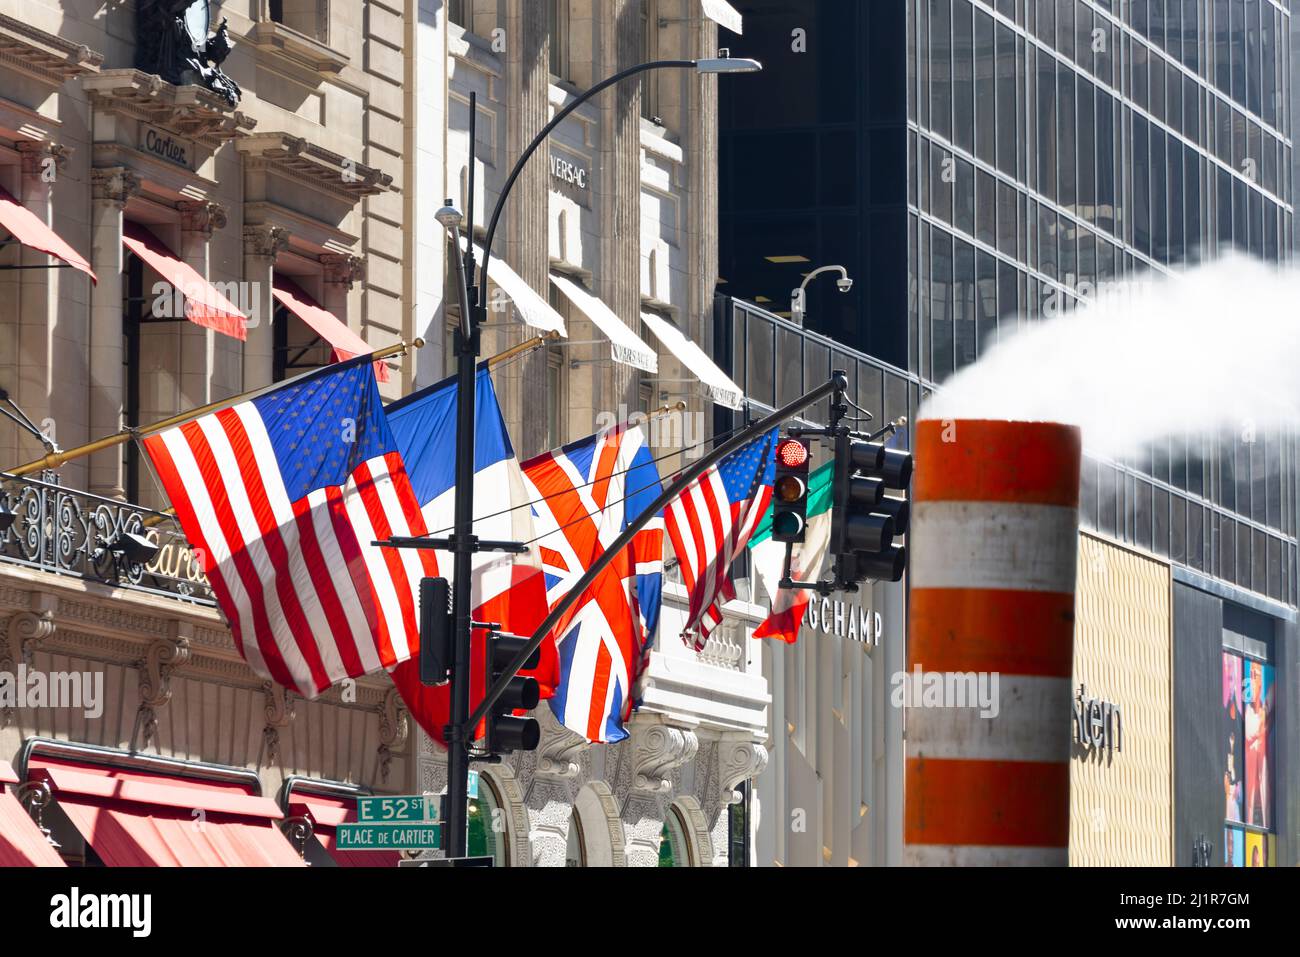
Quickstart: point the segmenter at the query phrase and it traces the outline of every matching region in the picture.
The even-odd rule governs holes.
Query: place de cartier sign
[[[881,614],[867,607],[837,599],[815,596],[808,604],[801,625],[823,635],[845,638],[875,647],[879,646],[883,631],[883,619]]]

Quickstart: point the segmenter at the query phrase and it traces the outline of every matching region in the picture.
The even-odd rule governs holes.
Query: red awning
[[[332,347],[335,361],[341,361],[376,351],[342,321],[314,301],[302,288],[286,277],[276,273],[273,284],[273,295],[279,302],[296,315]],[[374,364],[378,381],[387,382],[390,376],[386,362],[376,361]]]
[[[249,787],[235,783],[215,782],[102,766],[33,758],[29,777],[48,782],[56,802],[107,866],[304,866],[301,859],[274,822],[284,817],[273,800],[254,795]]]
[[[88,261],[78,253],[51,228],[25,207],[10,193],[0,186],[0,226],[8,230],[17,241],[23,245],[55,257],[87,274],[97,284],[97,278]]]
[[[123,244],[156,271],[184,297],[185,319],[242,341],[246,339],[246,316],[192,267],[179,258],[150,231],[137,223],[126,221],[123,230]]]
[[[34,866],[66,866],[64,861],[50,844],[16,798],[8,792],[7,785],[18,783],[18,779],[7,762],[0,761],[0,868]]]
[[[337,847],[336,829],[340,824],[356,822],[356,799],[324,796],[296,790],[291,797],[290,815],[307,817],[313,824],[313,834],[338,865],[344,867],[397,867],[401,857],[398,851],[363,851],[341,850]]]

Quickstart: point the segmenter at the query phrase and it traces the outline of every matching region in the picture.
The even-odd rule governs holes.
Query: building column
[[[273,359],[274,343],[273,319],[274,313],[273,280],[276,255],[288,248],[290,235],[283,227],[264,225],[244,226],[244,277],[249,286],[249,315],[243,353],[243,392],[271,385],[273,379],[274,363]]]
[[[728,809],[742,798],[736,789],[742,782],[759,777],[767,766],[769,755],[765,746],[755,741],[748,732],[725,732],[705,735],[695,778],[695,795],[711,834],[714,855],[713,866],[728,866]],[[754,863],[752,849],[756,843],[756,820],[751,820],[750,833],[751,858],[750,865]],[[758,812],[757,799],[751,794],[751,809],[756,819]]]
[[[365,263],[361,257],[348,254],[324,254],[319,258],[324,270],[324,292],[322,306],[340,320],[359,334],[363,334],[358,323],[351,323],[349,313],[349,296],[354,284],[365,280]]]
[[[91,437],[98,438],[121,431],[124,400],[124,383],[122,313],[124,250],[122,243],[124,210],[129,199],[140,191],[140,180],[125,167],[93,168],[92,252],[93,264],[98,280],[91,293],[91,328],[89,348],[89,416]],[[93,494],[120,499],[124,492],[121,448],[110,448],[91,457],[89,489]]]
[[[209,404],[213,399],[213,383],[216,331],[187,321],[179,326],[180,350],[179,390],[177,413]],[[214,230],[224,228],[227,223],[227,214],[219,204],[203,201],[182,201],[176,205],[181,215],[182,246],[181,257],[203,278],[208,279],[209,243]]]
[[[15,401],[38,426],[45,430],[52,415],[50,386],[55,380],[52,368],[53,346],[52,341],[60,289],[72,285],[59,282],[64,269],[39,267],[53,264],[45,253],[25,247],[21,247],[21,265],[34,267],[19,272],[18,334],[18,365],[14,383],[8,383]],[[66,165],[66,150],[50,142],[25,142],[15,146],[22,157],[20,200],[24,207],[46,225],[52,225],[51,184]],[[22,438],[19,448],[36,450],[35,438]]]
[[[558,723],[547,705],[543,705],[533,712],[541,727],[542,734],[539,746],[534,752],[517,752],[513,757],[515,774],[521,785],[529,819],[533,865],[541,867],[566,867],[569,831],[573,814],[573,806],[590,760],[591,745],[583,738]]]
[[[699,740],[694,730],[673,725],[660,715],[637,714],[626,724],[631,737],[613,748],[615,795],[619,802],[625,837],[625,856],[628,867],[658,867],[664,825],[679,769],[694,758],[699,749]]]

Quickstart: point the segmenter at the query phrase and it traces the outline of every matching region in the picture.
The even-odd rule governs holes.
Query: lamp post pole
[[[470,667],[472,632],[471,556],[482,548],[473,533],[474,426],[477,365],[481,327],[486,321],[489,269],[493,241],[507,200],[525,165],[551,134],[574,110],[604,90],[634,75],[656,69],[691,69],[703,73],[757,72],[762,67],[756,61],[730,58],[723,50],[718,58],[697,60],[661,60],[636,65],[607,78],[571,100],[548,122],[525,149],[511,171],[499,195],[488,225],[477,288],[475,284],[474,229],[476,158],[476,101],[471,94],[467,243],[457,281],[464,282],[461,324],[456,335],[458,408],[457,419],[455,527],[451,541],[454,558],[453,607],[454,618],[450,724],[446,730],[449,775],[446,806],[444,847],[447,858],[465,857],[467,849],[468,802],[468,774],[476,722],[470,723]]]

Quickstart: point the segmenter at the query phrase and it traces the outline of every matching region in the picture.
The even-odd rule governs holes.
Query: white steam
[[[1088,452],[1113,458],[1135,453],[1146,441],[1225,429],[1252,434],[1300,419],[1300,272],[1233,255],[1171,277],[1144,277],[1101,288],[1088,304],[1037,323],[997,343],[981,360],[952,376],[921,410],[920,418],[1052,421],[1081,426]]]

